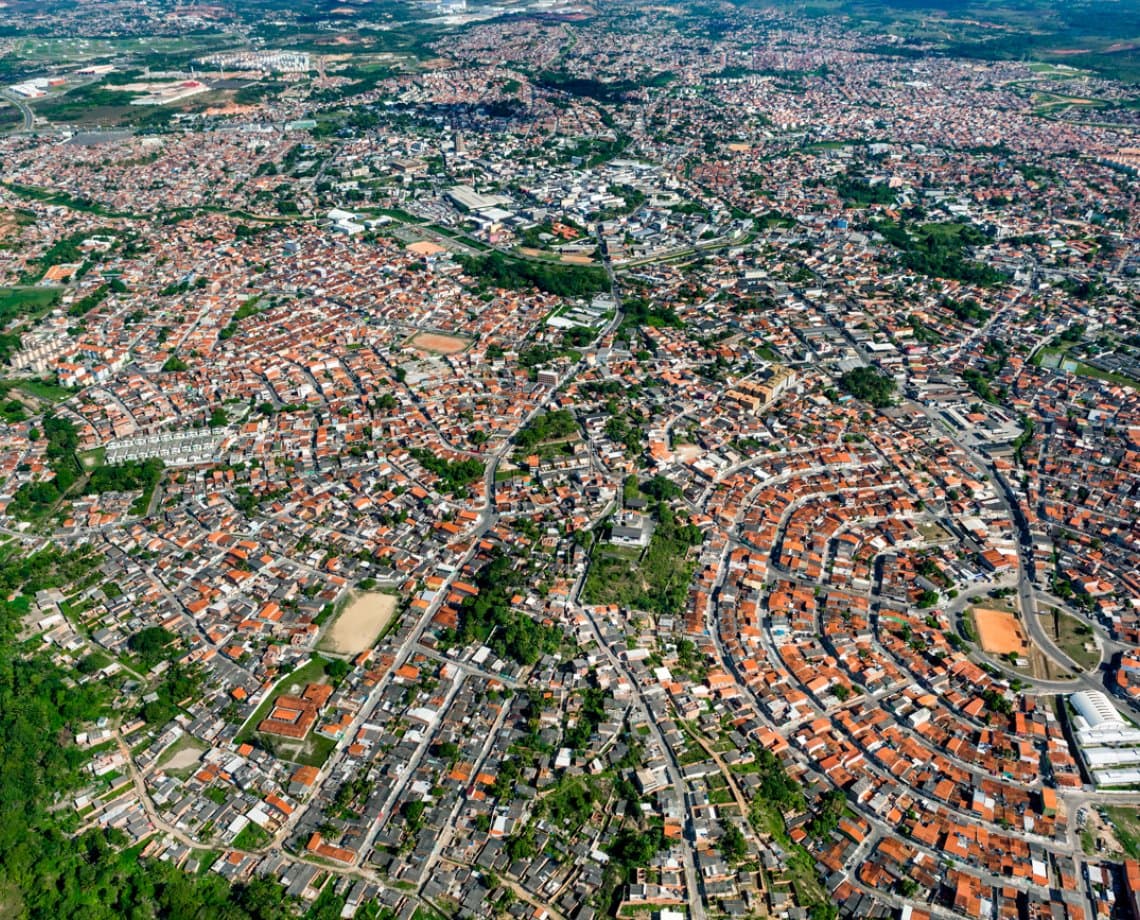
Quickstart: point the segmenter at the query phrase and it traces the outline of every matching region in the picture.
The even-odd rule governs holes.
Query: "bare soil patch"
[[[1013,653],[1024,657],[1030,649],[1027,640],[1017,616],[1006,611],[986,608],[973,608],[973,616],[982,649],[987,652],[1003,655]]]
[[[470,340],[459,336],[452,336],[433,333],[419,333],[411,338],[407,344],[416,349],[427,353],[449,355],[458,354],[466,350],[470,345]]]
[[[396,610],[398,599],[395,595],[378,592],[368,592],[354,597],[327,630],[320,643],[321,647],[337,654],[356,655],[370,648],[391,620]]]
[[[406,247],[408,251],[416,255],[427,256],[435,255],[447,251],[445,247],[439,244],[429,240],[423,240],[411,243]]]

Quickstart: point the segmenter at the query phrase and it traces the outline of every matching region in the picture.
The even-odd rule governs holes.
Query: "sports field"
[[[1029,648],[1025,634],[1016,615],[1007,611],[984,608],[974,608],[972,613],[982,649],[987,652],[1004,655],[1012,653],[1022,656],[1028,654]]]
[[[396,610],[398,599],[395,595],[377,592],[358,594],[339,615],[321,640],[321,647],[335,653],[356,655],[371,647],[390,621]]]
[[[469,347],[470,340],[457,336],[451,336],[434,333],[419,333],[408,340],[408,345],[418,350],[429,353],[448,355],[461,353]]]

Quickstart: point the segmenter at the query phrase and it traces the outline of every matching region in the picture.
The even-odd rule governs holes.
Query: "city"
[[[605,918],[1140,918],[1140,72],[1129,43],[1067,33],[1009,58],[979,51],[973,35],[1010,24],[945,19],[890,22],[723,3],[691,10],[634,3],[319,2],[11,2],[0,5],[0,725],[9,766],[0,800],[0,915],[15,917]]]

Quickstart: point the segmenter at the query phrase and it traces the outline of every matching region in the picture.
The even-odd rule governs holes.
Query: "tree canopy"
[[[884,408],[893,404],[893,396],[897,386],[894,380],[869,367],[859,367],[844,373],[838,381],[840,387],[852,396],[866,401],[877,408]]]

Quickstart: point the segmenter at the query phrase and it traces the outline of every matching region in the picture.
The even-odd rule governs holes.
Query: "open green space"
[[[12,324],[17,323],[26,328],[36,323],[52,309],[58,301],[60,293],[59,288],[47,287],[19,286],[15,287],[0,287],[0,330]],[[20,348],[20,340],[17,329],[4,333],[0,333],[0,362],[5,362]]]
[[[428,449],[414,448],[409,452],[423,467],[439,477],[441,490],[449,494],[462,496],[467,494],[467,488],[483,476],[486,467],[482,461],[472,458],[452,461],[437,455]]]
[[[583,591],[583,598],[587,603],[601,605],[612,604],[664,615],[676,615],[683,611],[695,562],[688,558],[690,548],[701,543],[701,532],[692,525],[680,522],[670,508],[659,502],[654,512],[657,522],[648,547],[643,551],[630,547],[616,546],[600,541],[595,546]]]
[[[0,131],[17,127],[23,124],[23,116],[21,112],[17,107],[6,102],[0,101]]]
[[[49,64],[77,63],[129,55],[161,56],[166,55],[178,55],[183,56],[201,53],[210,48],[233,43],[233,39],[219,33],[200,33],[181,36],[126,36],[115,38],[89,37],[68,37],[45,35],[31,35],[14,39],[10,51],[13,57],[29,63]]]
[[[1131,859],[1140,859],[1140,810],[1130,806],[1112,806],[1104,809],[1107,818],[1112,825],[1117,839],[1124,853]]]
[[[1140,7],[1118,3],[1101,3],[1096,0],[1040,0],[1034,3],[1010,3],[997,0],[942,0],[935,4],[922,4],[907,0],[815,0],[807,6],[792,0],[779,0],[776,6],[811,16],[844,16],[853,34],[865,36],[864,49],[906,59],[943,55],[968,59],[1016,61],[1032,58],[1037,68],[1062,66],[1092,70],[1104,77],[1129,82],[1140,80],[1140,50],[1135,39],[1140,33]],[[896,37],[890,45],[880,42],[884,32]]]
[[[69,208],[73,210],[109,217],[132,217],[138,215],[132,215],[110,209],[90,199],[70,195],[70,193],[14,183],[3,183],[4,187],[15,194],[27,199]]]
[[[988,237],[972,224],[956,222],[914,224],[906,226],[890,220],[872,220],[869,225],[899,251],[901,266],[913,272],[935,278],[949,279],[984,286],[994,285],[1002,280],[1002,274],[990,266],[968,258],[968,249],[988,242]]]
[[[547,293],[568,297],[584,297],[610,290],[609,278],[603,268],[591,266],[576,266],[511,258],[497,252],[484,256],[460,256],[458,260],[466,273],[475,278],[479,286],[486,289],[497,288],[524,290],[535,288]]]
[[[539,415],[514,437],[522,453],[528,453],[537,450],[541,456],[545,454],[553,455],[559,453],[572,441],[578,440],[578,426],[573,414],[568,410],[553,410]]]
[[[1052,345],[1041,348],[1033,357],[1033,363],[1039,367],[1046,359],[1055,356],[1059,356],[1059,371],[1070,373],[1116,385],[1137,388],[1140,382],[1126,375],[1094,367],[1084,361],[1078,356],[1070,353],[1074,343],[1069,342],[1061,345]]]
[[[1044,616],[1043,620],[1058,647],[1086,671],[1094,669],[1099,665],[1101,658],[1100,647],[1096,643],[1092,627],[1086,624],[1076,617],[1056,610],[1052,615]],[[1091,644],[1091,650],[1085,647]]]
[[[839,388],[854,397],[868,402],[878,408],[884,408],[893,404],[895,391],[897,387],[895,380],[873,368],[864,366],[845,372],[838,380]]]
[[[233,842],[234,849],[247,851],[259,849],[269,844],[272,839],[268,833],[257,825],[251,822],[238,833]]]
[[[13,379],[0,380],[0,395],[7,395],[14,390],[48,403],[56,403],[61,402],[73,395],[75,391],[61,386],[51,381],[34,378],[15,378]]]
[[[332,753],[337,744],[337,740],[317,734],[314,729],[303,741],[294,741],[264,734],[257,734],[258,742],[271,751],[277,757],[292,763],[320,768]]]

